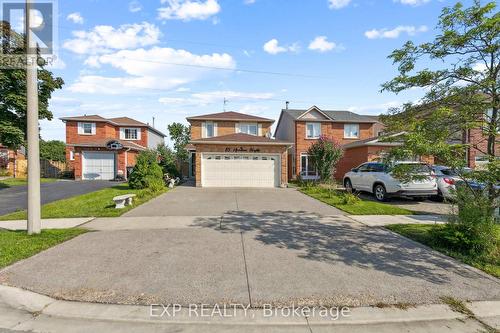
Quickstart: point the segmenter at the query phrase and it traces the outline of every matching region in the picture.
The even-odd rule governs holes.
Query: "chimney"
[[[286,102],[286,110],[290,109],[289,108],[289,103],[291,102],[287,101]]]
[[[152,127],[155,128],[155,117],[152,117]]]

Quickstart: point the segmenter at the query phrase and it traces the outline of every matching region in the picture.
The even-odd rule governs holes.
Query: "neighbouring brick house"
[[[341,179],[346,172],[362,163],[379,158],[383,152],[391,148],[395,144],[379,141],[378,137],[383,133],[384,125],[378,121],[378,117],[361,115],[348,111],[338,111],[322,110],[314,106],[306,110],[288,109],[282,110],[275,133],[276,139],[292,142],[293,146],[289,151],[288,161],[289,179],[300,177],[304,179],[318,179],[318,174],[311,162],[308,153],[309,146],[318,141],[320,136],[326,136],[334,139],[343,146],[345,153],[337,167],[335,178]]]
[[[189,175],[196,179],[196,186],[209,187],[278,187],[287,185],[288,150],[291,146],[291,142],[271,139],[271,127],[275,120],[234,112],[224,112],[186,118],[191,125],[191,141],[188,147],[190,154],[190,168]]]
[[[69,117],[60,118],[66,125],[66,158],[70,170],[74,170],[74,179],[105,180],[115,179],[119,174],[127,178],[127,173],[135,164],[137,154],[143,150],[156,148],[159,144],[164,143],[164,134],[149,125],[127,117],[111,118],[107,119],[97,115]]]
[[[477,128],[466,131],[465,130],[462,136],[462,142],[466,144],[471,144],[471,147],[467,149],[467,162],[469,167],[474,168],[482,168],[488,161],[486,154],[487,150],[487,143],[488,139],[481,128]],[[500,136],[497,136],[496,144],[495,149],[495,156],[500,159]]]
[[[21,160],[25,160],[25,150],[22,146],[21,149],[16,149],[18,150],[7,148],[9,147],[3,146],[0,142],[0,169],[4,169],[8,171],[9,175],[13,176],[18,176],[18,174],[16,175],[16,162]]]

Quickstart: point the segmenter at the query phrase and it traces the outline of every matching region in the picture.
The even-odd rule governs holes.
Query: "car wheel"
[[[352,183],[350,179],[346,179],[344,182],[344,186],[346,190],[348,193],[352,193],[353,191]]]
[[[384,185],[380,184],[377,184],[374,188],[374,194],[376,199],[381,202],[386,201],[387,197],[386,189],[385,189]]]
[[[444,201],[444,197],[440,191],[438,191],[438,194],[434,196],[431,196],[430,199],[431,201],[438,202],[442,202]]]

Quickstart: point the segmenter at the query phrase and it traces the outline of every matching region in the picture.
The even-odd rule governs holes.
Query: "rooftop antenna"
[[[226,112],[226,106],[229,101],[230,100],[227,100],[224,96],[223,107],[223,111]]]

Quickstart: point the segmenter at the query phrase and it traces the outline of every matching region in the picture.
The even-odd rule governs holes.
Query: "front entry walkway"
[[[321,216],[338,215],[344,215],[344,212],[309,197],[292,188],[260,189],[234,188],[201,188],[181,186],[125,214],[126,217],[169,216],[218,216],[235,211],[253,213],[275,212],[307,214],[313,214]]]

